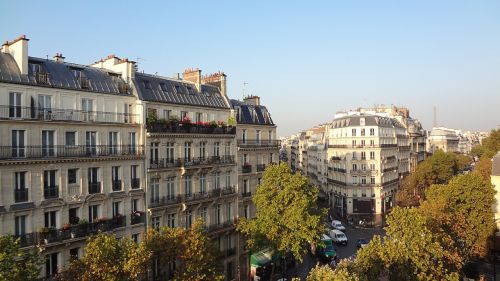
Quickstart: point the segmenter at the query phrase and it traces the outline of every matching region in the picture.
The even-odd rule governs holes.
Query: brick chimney
[[[11,42],[7,41],[2,45],[2,52],[10,54],[14,59],[18,66],[20,70],[21,74],[28,75],[28,44],[29,38],[28,40],[24,34]]]
[[[260,98],[259,96],[251,95],[250,96],[244,97],[243,101],[245,102],[243,103],[250,105],[259,106],[260,104]]]
[[[211,74],[202,77],[202,83],[211,85],[216,86],[220,89],[222,95],[226,97],[227,97],[227,86],[226,75],[222,72],[219,72]]]
[[[65,57],[60,53],[56,53],[53,58],[55,62],[60,63],[64,63],[64,61]]]
[[[183,75],[183,79],[190,82],[195,83],[196,87],[198,91],[201,91],[201,81],[202,79],[201,74],[201,70],[197,68],[192,68],[188,69],[185,69]]]
[[[136,62],[129,60],[126,58],[121,59],[113,54],[112,54],[103,59],[100,60],[91,65],[92,67],[108,69],[121,74],[122,78],[128,83],[131,79],[135,77],[136,66]]]

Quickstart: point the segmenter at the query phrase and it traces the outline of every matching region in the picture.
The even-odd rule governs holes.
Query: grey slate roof
[[[229,106],[217,87],[212,85],[202,84],[201,91],[198,91],[194,83],[180,80],[175,80],[148,74],[140,73],[136,73],[135,78],[132,79],[141,100],[176,104],[180,104],[197,106],[221,108],[229,108]]]
[[[87,66],[69,63],[60,63],[50,60],[32,57],[27,58],[30,65],[28,75],[22,75],[14,59],[10,54],[0,53],[0,82],[12,83],[30,85],[34,85],[42,87],[57,88],[120,95],[131,95],[130,91],[124,92],[119,92],[119,85],[125,83],[118,74],[109,71]],[[48,84],[40,84],[36,82],[32,66],[33,64],[39,65],[40,71],[48,73]],[[88,88],[81,88],[80,81],[73,73],[72,69],[80,70],[83,76],[88,79]]]
[[[346,127],[361,126],[360,118],[365,118],[365,126],[393,127],[404,127],[401,123],[394,118],[390,118],[372,115],[366,115],[353,115],[337,118],[333,120],[331,124],[335,128]]]
[[[493,157],[492,162],[493,160],[492,166],[492,170],[491,175],[498,176],[500,176],[500,151]]]
[[[275,125],[271,117],[269,112],[265,106],[260,105],[258,106],[250,105],[238,100],[231,99],[230,101],[232,108],[236,110],[236,115],[237,123],[242,124],[268,125]],[[255,112],[254,118],[251,117]]]

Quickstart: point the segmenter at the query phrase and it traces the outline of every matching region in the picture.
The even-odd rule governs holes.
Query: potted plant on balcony
[[[51,230],[51,228],[47,227],[43,227],[39,229],[40,241],[42,241],[45,243],[43,244],[48,244],[48,237]]]

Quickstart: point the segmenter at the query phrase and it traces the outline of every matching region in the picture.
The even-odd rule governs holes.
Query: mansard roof
[[[61,63],[51,60],[33,57],[28,57],[29,71],[27,75],[22,74],[14,59],[10,54],[0,53],[0,82],[11,83],[52,88],[56,88],[91,92],[120,95],[131,96],[132,95],[126,86],[120,75],[111,71],[78,64],[68,63]]]
[[[333,128],[349,127],[362,126],[367,126],[390,127],[405,127],[401,123],[394,118],[385,117],[374,115],[369,115],[362,114],[358,115],[350,115],[337,118],[332,121],[331,124]],[[361,125],[361,118],[364,118],[365,122],[364,125]]]
[[[267,125],[274,126],[275,125],[273,121],[269,112],[265,106],[259,105],[251,105],[241,101],[232,99],[230,101],[232,108],[236,110],[236,120],[238,124],[246,124],[263,125]]]

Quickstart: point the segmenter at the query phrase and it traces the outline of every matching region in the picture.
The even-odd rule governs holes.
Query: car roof
[[[336,229],[334,229],[332,230],[330,231],[336,234],[345,234],[341,231]]]
[[[341,221],[337,220],[332,220],[332,223],[337,223],[341,224]]]
[[[322,234],[321,239],[324,240],[331,240],[331,239],[328,235],[324,234]]]

